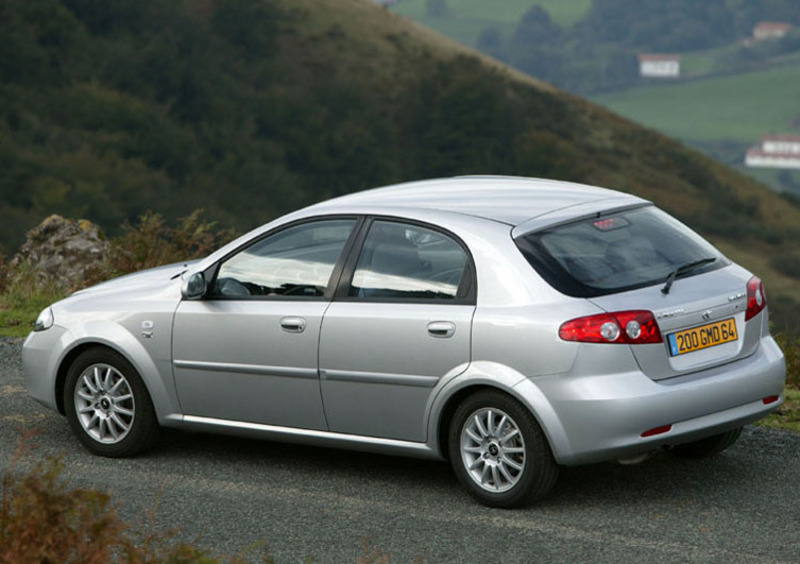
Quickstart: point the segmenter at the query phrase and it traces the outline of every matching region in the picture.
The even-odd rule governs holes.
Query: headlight
[[[38,317],[35,323],[34,330],[35,332],[42,331],[49,329],[54,323],[54,318],[52,310],[49,306],[41,312]]]

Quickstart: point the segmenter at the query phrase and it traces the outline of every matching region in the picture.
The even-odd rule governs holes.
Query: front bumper
[[[55,325],[44,331],[30,333],[23,345],[22,354],[25,384],[29,395],[43,405],[57,411],[56,386],[56,381],[58,365],[60,354],[64,349],[61,340],[68,331],[61,326]]]

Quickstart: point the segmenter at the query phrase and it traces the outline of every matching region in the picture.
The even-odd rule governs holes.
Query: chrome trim
[[[426,376],[360,372],[333,370],[320,370],[320,378],[332,381],[355,382],[367,383],[397,385],[415,387],[432,388],[439,382],[439,378],[434,376]]]
[[[276,426],[188,415],[184,415],[179,422],[172,418],[173,425],[184,428],[211,431],[217,430],[224,433],[311,445],[351,449],[376,453],[399,454],[419,458],[441,460],[441,456],[427,444],[393,439],[389,439],[316,430]]]
[[[175,368],[190,369],[194,370],[248,374],[252,374],[295,378],[314,379],[318,379],[317,369],[272,366],[210,362],[178,360],[174,360],[173,364]]]
[[[686,313],[685,309],[680,308],[673,310],[669,311],[665,311],[656,313],[656,318],[659,319],[669,318],[676,317],[682,315]]]

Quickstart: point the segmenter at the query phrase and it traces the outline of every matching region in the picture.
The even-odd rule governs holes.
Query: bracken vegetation
[[[30,434],[18,446],[10,466],[2,475],[2,503],[0,507],[0,564],[58,563],[103,564],[114,561],[132,564],[182,563],[208,564],[219,563],[240,564],[246,561],[241,557],[215,557],[212,553],[191,544],[173,541],[177,531],[157,535],[146,527],[141,532],[134,531],[120,519],[108,493],[87,489],[71,488],[61,476],[65,466],[60,459],[51,457],[38,461],[33,460],[29,452]],[[260,560],[265,563],[274,562],[267,554]],[[24,471],[23,464],[29,465]]]

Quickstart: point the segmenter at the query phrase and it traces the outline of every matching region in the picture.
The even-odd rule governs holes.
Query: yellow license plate
[[[721,321],[690,329],[670,334],[667,337],[671,356],[676,356],[700,350],[729,342],[736,341],[738,338],[735,321],[732,317]]]

